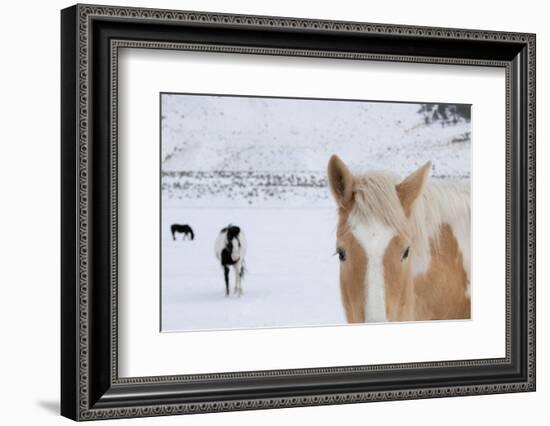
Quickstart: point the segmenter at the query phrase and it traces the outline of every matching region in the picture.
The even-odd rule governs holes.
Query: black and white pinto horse
[[[247,247],[245,237],[243,231],[237,226],[229,225],[221,230],[215,242],[215,254],[224,271],[226,290],[226,296],[229,296],[229,274],[230,266],[233,266],[235,273],[235,285],[234,292],[241,296],[243,292],[241,284],[245,271],[244,262]]]
[[[173,239],[173,240],[177,240],[175,234],[178,233],[183,233],[183,240],[184,238],[185,240],[187,236],[190,240],[194,240],[194,233],[192,229],[189,225],[186,224],[182,225],[178,224],[175,224],[171,225],[171,231]]]

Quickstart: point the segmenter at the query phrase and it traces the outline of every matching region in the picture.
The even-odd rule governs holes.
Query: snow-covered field
[[[210,329],[323,325],[346,323],[340,300],[338,273],[338,257],[334,256],[335,242],[336,211],[332,208],[254,209],[242,209],[162,208],[162,331]],[[222,269],[214,255],[214,242],[219,230],[230,222],[241,226],[246,235],[248,246],[248,252],[245,263],[247,271],[243,284],[244,295],[240,297],[232,294],[227,299]],[[195,241],[172,239],[169,228],[173,222],[191,224],[195,232]],[[230,278],[232,292],[234,284],[234,274],[232,270]]]
[[[274,208],[287,206],[299,207],[332,206],[327,189],[327,179],[326,172],[281,172],[225,171],[205,172],[165,172],[162,181],[162,190],[166,204],[209,208],[214,207],[224,208],[233,207],[270,207]]]
[[[176,331],[345,324],[345,318],[340,299],[337,256],[333,256],[335,248],[336,210],[327,186],[326,167],[331,154],[338,154],[356,173],[374,169],[391,171],[404,177],[430,159],[433,163],[432,176],[437,178],[470,177],[471,126],[469,121],[459,120],[454,124],[427,123],[418,104],[299,100],[163,94],[161,115],[162,145],[161,301],[162,331]],[[244,295],[226,297],[223,273],[214,253],[214,242],[219,231],[230,223],[241,227],[248,241],[247,274],[243,283]],[[172,241],[170,227],[172,223],[188,224],[195,230],[195,241]],[[232,270],[231,287],[235,283]]]

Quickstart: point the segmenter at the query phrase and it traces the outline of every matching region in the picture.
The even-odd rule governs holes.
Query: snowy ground
[[[346,323],[340,299],[338,275],[338,258],[334,256],[335,242],[336,210],[332,208],[268,209],[223,209],[179,208],[163,208],[162,251],[162,331],[173,331],[210,329],[325,325]],[[247,274],[243,283],[244,294],[240,298],[232,294],[229,298],[225,298],[225,287],[222,270],[215,257],[213,245],[218,231],[230,222],[241,226],[247,237],[248,249],[246,260]],[[196,234],[195,241],[181,240],[181,236],[177,236],[177,241],[172,241],[169,226],[174,222],[191,224]],[[234,284],[234,276],[232,271],[231,280],[231,290]]]

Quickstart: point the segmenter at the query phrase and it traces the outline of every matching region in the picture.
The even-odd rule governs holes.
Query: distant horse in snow
[[[192,229],[189,225],[186,224],[182,225],[178,224],[175,224],[171,225],[171,231],[173,239],[173,240],[177,240],[175,234],[178,233],[183,233],[183,240],[184,238],[185,240],[187,236],[190,240],[194,240],[194,233]]]
[[[442,182],[427,182],[431,165],[430,161],[403,180],[387,172],[371,172],[362,176],[353,175],[337,156],[332,156],[328,165],[329,186],[338,206],[337,250],[340,260],[340,291],[347,319],[349,323],[398,321],[461,319],[470,318],[470,185],[468,179]]]
[[[215,242],[215,254],[224,271],[224,275],[226,288],[226,296],[229,296],[229,274],[230,266],[233,266],[235,273],[235,285],[234,292],[241,296],[243,292],[240,284],[245,272],[244,261],[247,246],[245,237],[243,231],[237,226],[229,225],[221,230]]]

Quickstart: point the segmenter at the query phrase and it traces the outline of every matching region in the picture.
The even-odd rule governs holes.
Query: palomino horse
[[[351,323],[368,322],[462,319],[470,318],[470,198],[469,179],[443,182],[429,181],[430,161],[403,180],[389,173],[373,172],[360,176],[355,176],[335,154],[328,163],[329,186],[338,206],[337,249],[340,259],[340,289],[347,320]]]

